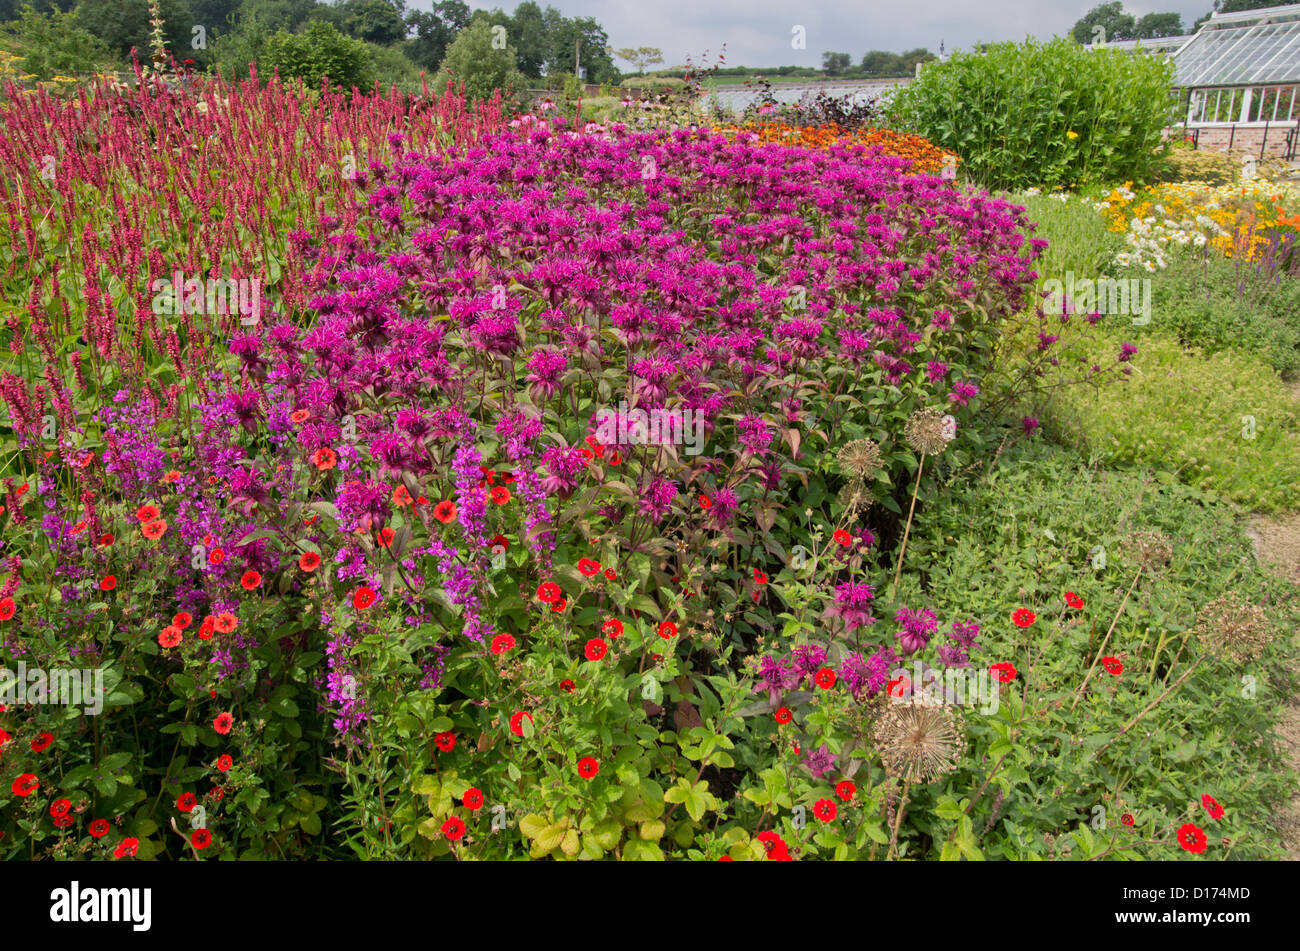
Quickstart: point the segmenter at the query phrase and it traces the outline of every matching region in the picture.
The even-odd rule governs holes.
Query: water
[[[813,96],[822,91],[833,98],[849,96],[855,104],[882,98],[899,88],[899,83],[884,83],[816,84],[804,84],[788,87],[774,85],[770,93],[779,104],[795,104],[806,96]],[[743,86],[721,87],[703,97],[702,102],[703,107],[711,110],[717,106],[733,112],[740,112],[760,98],[761,90]]]

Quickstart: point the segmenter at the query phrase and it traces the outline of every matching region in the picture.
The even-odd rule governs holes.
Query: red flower
[[[307,551],[302,554],[298,560],[298,564],[301,570],[309,573],[314,571],[321,564],[321,556],[315,552]]]
[[[755,836],[765,847],[768,860],[783,861],[792,861],[786,843],[775,831],[765,831]]]
[[[842,546],[848,546],[851,541],[851,535],[845,530],[842,529],[834,531],[833,535],[833,539]]]
[[[210,830],[204,828],[194,829],[191,835],[190,842],[193,847],[197,850],[201,850],[205,849],[211,844],[212,836]]]
[[[435,743],[439,750],[445,752],[449,752],[453,750],[456,744],[456,738],[454,732],[442,732],[435,735]]]
[[[1022,628],[1026,628],[1032,625],[1036,621],[1036,617],[1035,613],[1027,609],[1021,608],[1013,612],[1012,619],[1015,624]]]
[[[296,423],[301,423],[310,418],[310,412],[304,409],[300,409],[292,412],[289,417],[291,422]]]
[[[537,590],[537,598],[544,603],[551,603],[562,595],[562,590],[556,583],[547,581],[541,584]]]
[[[495,486],[490,491],[490,496],[492,501],[499,506],[507,504],[511,497],[511,493],[509,489],[503,486]]]
[[[559,686],[561,690],[563,690],[569,693],[573,693],[577,687],[573,680],[566,679],[561,681]]]
[[[6,597],[0,600],[0,620],[9,620],[14,616],[16,608],[15,602],[12,597]]]
[[[732,857],[728,855],[724,855],[719,857],[718,861],[735,861]]]
[[[1189,823],[1183,825],[1179,830],[1177,836],[1179,843],[1185,850],[1197,854],[1204,853],[1207,841],[1205,833],[1195,825]]]
[[[66,815],[71,807],[71,801],[65,797],[54,801],[50,806],[50,815],[54,817],[62,817]]]
[[[109,822],[104,819],[100,818],[92,821],[89,826],[88,830],[91,836],[97,839],[102,837],[107,834],[110,828]]]
[[[464,807],[472,811],[476,811],[480,809],[484,802],[484,797],[482,791],[474,786],[466,790],[462,800]]]
[[[379,532],[378,539],[378,544],[382,547],[387,548],[391,547],[395,534],[394,528],[389,527],[385,527]]]
[[[311,458],[312,463],[321,471],[323,471],[334,468],[337,462],[337,455],[330,447],[321,447],[315,452]]]
[[[173,617],[172,624],[182,630],[188,628],[192,622],[193,618],[189,613],[183,612],[177,614]]]
[[[1009,662],[1001,662],[990,666],[989,671],[1000,683],[1008,683],[1015,679],[1017,671],[1014,665]]]
[[[610,464],[614,466],[620,465],[622,461],[621,453],[617,450],[614,450],[609,459]]]
[[[157,520],[145,524],[142,530],[145,537],[150,540],[156,540],[162,537],[165,532],[168,524],[162,520]]]
[[[602,631],[607,634],[612,638],[616,638],[622,635],[624,628],[623,622],[616,618],[609,618],[602,624]]]
[[[253,590],[260,586],[262,579],[260,573],[254,570],[248,570],[241,577],[241,586],[246,590]]]
[[[524,711],[517,711],[510,719],[510,731],[519,737],[524,735],[522,724],[525,717],[532,723],[533,721],[532,715]]]
[[[391,498],[393,505],[400,508],[412,504],[413,501],[408,489],[403,485],[399,485],[394,490]]]
[[[1213,819],[1219,820],[1224,816],[1224,811],[1222,807],[1212,796],[1206,794],[1201,797],[1202,804]]]
[[[104,533],[99,540],[99,544],[106,547],[112,545],[114,541],[114,536],[110,533]]]
[[[128,855],[132,856],[136,855],[139,843],[138,839],[134,837],[127,837],[116,848],[114,854],[116,858],[122,858]]]
[[[213,624],[217,632],[224,633],[230,633],[234,631],[238,625],[238,621],[237,617],[229,612],[223,612],[215,617]]]
[[[1065,594],[1065,601],[1071,608],[1080,609],[1084,608],[1084,600],[1072,591]]]
[[[178,798],[176,806],[179,811],[184,812],[190,812],[193,808],[196,802],[196,795],[192,792],[185,792]]]
[[[233,717],[231,713],[227,712],[222,712],[213,720],[213,727],[218,734],[225,735],[230,734],[233,724]]]
[[[105,576],[100,583],[101,590],[106,592],[114,590],[118,581],[115,576],[110,574]]]
[[[836,784],[835,790],[840,799],[847,802],[853,799],[856,793],[856,785],[850,781],[846,780]]]
[[[710,508],[712,504],[711,500],[707,495],[701,494],[698,498],[698,502],[702,509],[706,509]]]
[[[596,776],[599,771],[599,766],[598,761],[594,758],[589,756],[581,758],[578,762],[578,771],[580,776],[585,779],[590,779]]]
[[[815,802],[813,810],[815,816],[822,822],[829,822],[835,820],[837,813],[837,806],[831,799],[820,799]]]
[[[444,822],[441,828],[444,836],[451,841],[456,841],[462,838],[466,830],[466,826],[463,820],[457,817],[451,817]]]
[[[505,653],[514,648],[516,642],[514,637],[508,633],[502,633],[493,638],[491,645],[491,652],[495,655],[499,655]]]
[[[607,567],[604,571],[604,576],[609,580],[617,580],[617,574],[615,570],[611,567]]]
[[[173,625],[169,625],[160,632],[157,639],[159,644],[164,648],[172,648],[177,646],[182,642],[183,638],[181,630]]]
[[[676,624],[670,621],[664,621],[659,625],[658,632],[659,636],[666,640],[671,638],[677,635],[678,631]]]
[[[1130,813],[1124,813],[1121,817],[1121,825],[1132,827],[1135,821],[1133,815]]]
[[[1123,670],[1123,664],[1119,659],[1112,656],[1107,656],[1102,658],[1101,663],[1108,673],[1119,677]]]
[[[557,613],[562,613],[567,606],[567,599],[563,597],[560,597],[551,602],[551,611]]]
[[[376,594],[372,589],[363,586],[357,589],[353,598],[353,604],[355,609],[362,610],[369,608],[376,601]]]
[[[775,718],[778,723],[783,725],[790,723],[793,717],[792,711],[788,708],[783,706],[779,708],[775,713]]]
[[[214,566],[220,565],[225,560],[225,554],[223,550],[219,548],[212,550],[209,555],[209,563]]]
[[[814,680],[821,689],[829,689],[833,687],[836,681],[836,674],[831,668],[825,667],[816,672]]]
[[[231,756],[227,754],[222,754],[217,761],[217,767],[219,771],[226,772],[233,766],[233,761]]]
[[[578,570],[585,576],[589,577],[598,573],[601,569],[599,562],[589,558],[581,558],[577,564]]]
[[[433,516],[439,521],[445,524],[449,523],[455,520],[457,513],[457,508],[454,502],[449,500],[442,500],[433,508]]]
[[[598,661],[606,655],[607,651],[607,646],[605,641],[599,638],[593,638],[586,643],[585,650],[585,656],[590,661]]]
[[[48,748],[53,743],[54,739],[53,734],[46,732],[40,732],[36,738],[31,741],[30,747],[33,752],[42,752]]]
[[[179,480],[181,473],[176,470],[171,470],[162,477],[162,482],[167,483],[173,483]]]
[[[897,679],[888,681],[887,686],[887,694],[892,697],[905,697],[911,686],[910,680],[905,676],[901,675]]]
[[[140,522],[144,523],[153,521],[157,519],[161,513],[157,508],[151,505],[144,505],[139,508],[136,513],[136,517]]]
[[[34,774],[28,773],[23,773],[14,779],[11,788],[13,794],[20,797],[25,797],[36,791],[39,786],[39,782]]]
[[[763,585],[767,583],[768,579],[767,575],[763,572],[756,568],[753,568],[753,577],[755,582],[760,585]]]

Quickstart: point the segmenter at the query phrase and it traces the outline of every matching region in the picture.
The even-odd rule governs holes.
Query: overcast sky
[[[882,49],[897,52],[920,47],[936,52],[942,39],[946,50],[967,49],[977,42],[1020,41],[1028,34],[1041,39],[1068,32],[1076,21],[1102,0],[916,0],[910,3],[889,0],[609,0],[536,0],[541,7],[553,6],[569,17],[592,16],[603,26],[614,48],[649,46],[662,49],[667,65],[681,64],[689,54],[696,63],[707,49],[711,62],[725,42],[727,65],[767,66],[796,65],[820,67],[823,51],[846,51],[856,63],[868,49]],[[1212,7],[1212,0],[1166,0],[1162,2],[1124,3],[1127,10],[1137,16],[1152,12],[1176,12],[1182,15],[1185,28]],[[798,24],[806,29],[806,50],[792,50],[792,30]],[[471,8],[514,10],[516,0],[493,3],[469,2]],[[430,9],[431,0],[407,0],[407,9]],[[620,61],[620,69],[632,68]]]

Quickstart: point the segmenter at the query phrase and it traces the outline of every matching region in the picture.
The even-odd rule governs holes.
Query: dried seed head
[[[934,409],[923,409],[912,413],[905,426],[904,435],[907,442],[913,449],[926,454],[933,455],[941,453],[946,447],[952,436],[942,414]]]
[[[1168,537],[1159,532],[1142,531],[1130,534],[1124,541],[1125,551],[1131,559],[1137,561],[1143,568],[1168,564],[1172,557],[1172,545]]]
[[[945,705],[929,703],[915,696],[910,702],[890,703],[877,721],[873,732],[876,746],[889,772],[909,781],[930,782],[954,770],[964,746],[953,711]]]
[[[857,480],[865,480],[874,476],[881,467],[882,461],[881,450],[875,441],[863,438],[851,441],[842,447],[837,454],[837,461],[840,468]]]
[[[1257,606],[1243,601],[1233,592],[1204,606],[1199,613],[1194,631],[1198,635],[1203,648],[1212,655],[1241,663],[1253,661],[1259,657],[1271,639],[1271,626],[1265,612]]]

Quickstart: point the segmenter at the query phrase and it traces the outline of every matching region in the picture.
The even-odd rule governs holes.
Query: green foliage
[[[56,75],[68,75],[101,69],[116,65],[114,58],[105,44],[92,34],[78,26],[72,13],[54,10],[46,14],[36,12],[30,4],[25,4],[17,21],[0,25],[0,47],[20,57],[22,71],[44,81]]]
[[[137,57],[142,63],[149,61],[150,17],[148,0],[79,0],[73,12],[74,21],[78,28],[99,38],[111,51],[125,59],[129,57],[133,46],[137,51]],[[190,58],[191,26],[188,8],[184,0],[160,0],[160,12],[165,23],[164,34],[168,50],[178,61]]]
[[[264,54],[258,66],[266,73],[276,71],[282,80],[301,79],[308,88],[320,88],[324,76],[345,89],[366,87],[371,82],[372,58],[370,48],[364,43],[343,35],[333,25],[317,22],[311,24],[302,34],[291,34],[280,31],[267,38]]]
[[[982,623],[981,650],[971,658],[978,665],[1010,660],[1020,671],[1003,689],[998,716],[967,716],[969,744],[961,771],[924,797],[935,815],[917,819],[911,841],[935,851],[958,827],[952,801],[964,803],[991,773],[990,788],[967,807],[979,849],[987,856],[1003,858],[1186,858],[1172,835],[1183,821],[1203,827],[1221,858],[1267,858],[1279,854],[1272,807],[1289,793],[1288,774],[1274,734],[1280,701],[1294,685],[1284,668],[1296,658],[1290,636],[1300,619],[1294,586],[1272,581],[1256,569],[1252,547],[1228,506],[1209,501],[1204,493],[1157,474],[1111,472],[1036,438],[1010,447],[985,479],[954,483],[943,505],[921,513],[905,570],[905,596],[928,602],[942,619],[972,617]],[[1229,591],[1267,608],[1273,622],[1273,644],[1260,660],[1244,667],[1206,657],[1186,681],[1125,735],[1122,726],[1162,694],[1201,655],[1198,641],[1187,636],[1201,607]],[[1121,611],[1120,604],[1135,575],[1122,540],[1133,530],[1160,531],[1174,542],[1170,566],[1140,579]],[[1097,669],[1077,706],[1073,699],[1116,613],[1119,619],[1104,652],[1123,661],[1118,677]],[[1234,805],[1221,821],[1210,819],[1199,800],[1204,793]],[[1023,631],[1008,622],[1011,611],[1026,606],[1039,617]],[[1066,608],[1065,590],[1083,597],[1082,610]],[[1119,822],[1125,812],[1135,817],[1131,828]]]
[[[1294,377],[1300,370],[1300,279],[1270,267],[1266,260],[1248,262],[1211,253],[1200,255],[1185,253],[1173,255],[1169,267],[1154,279],[1153,326],[1175,333],[1179,340],[1212,354],[1231,349],[1262,359],[1285,376]]]
[[[466,96],[474,100],[490,99],[498,89],[504,95],[524,89],[524,78],[517,68],[515,49],[508,43],[494,45],[493,27],[484,17],[475,20],[459,34],[449,48],[441,68],[458,82],[464,84]]]
[[[1225,184],[1235,180],[1240,172],[1240,164],[1226,153],[1207,149],[1195,149],[1174,146],[1157,167],[1152,177],[1153,182],[1202,182],[1213,185]]]
[[[1132,374],[1124,385],[1094,392],[1080,388],[1064,390],[1047,415],[1059,425],[1067,440],[1113,465],[1149,465],[1174,472],[1181,481],[1262,512],[1300,506],[1300,420],[1295,403],[1274,370],[1261,358],[1232,350],[1208,355],[1158,333],[1142,335]],[[1107,351],[1098,349],[1097,359],[1104,359]]]
[[[1122,237],[1108,229],[1105,219],[1088,205],[1076,200],[1062,201],[1049,195],[1016,196],[1016,202],[1025,206],[1028,217],[1038,226],[1032,234],[1050,241],[1036,269],[1042,278],[1064,280],[1067,273],[1072,272],[1080,278],[1104,276],[1113,257],[1124,248]]]
[[[341,6],[343,17],[343,31],[351,37],[382,46],[388,46],[405,38],[406,26],[403,17],[403,0],[347,0]]]
[[[1155,56],[1085,48],[1071,40],[1059,38],[1042,44],[1029,38],[1022,44],[998,43],[979,53],[958,52],[945,62],[932,64],[892,99],[891,115],[894,123],[962,156],[964,173],[983,186],[1000,188],[1071,187],[1093,183],[1148,180],[1160,152],[1163,132],[1172,118],[1173,63]]]

